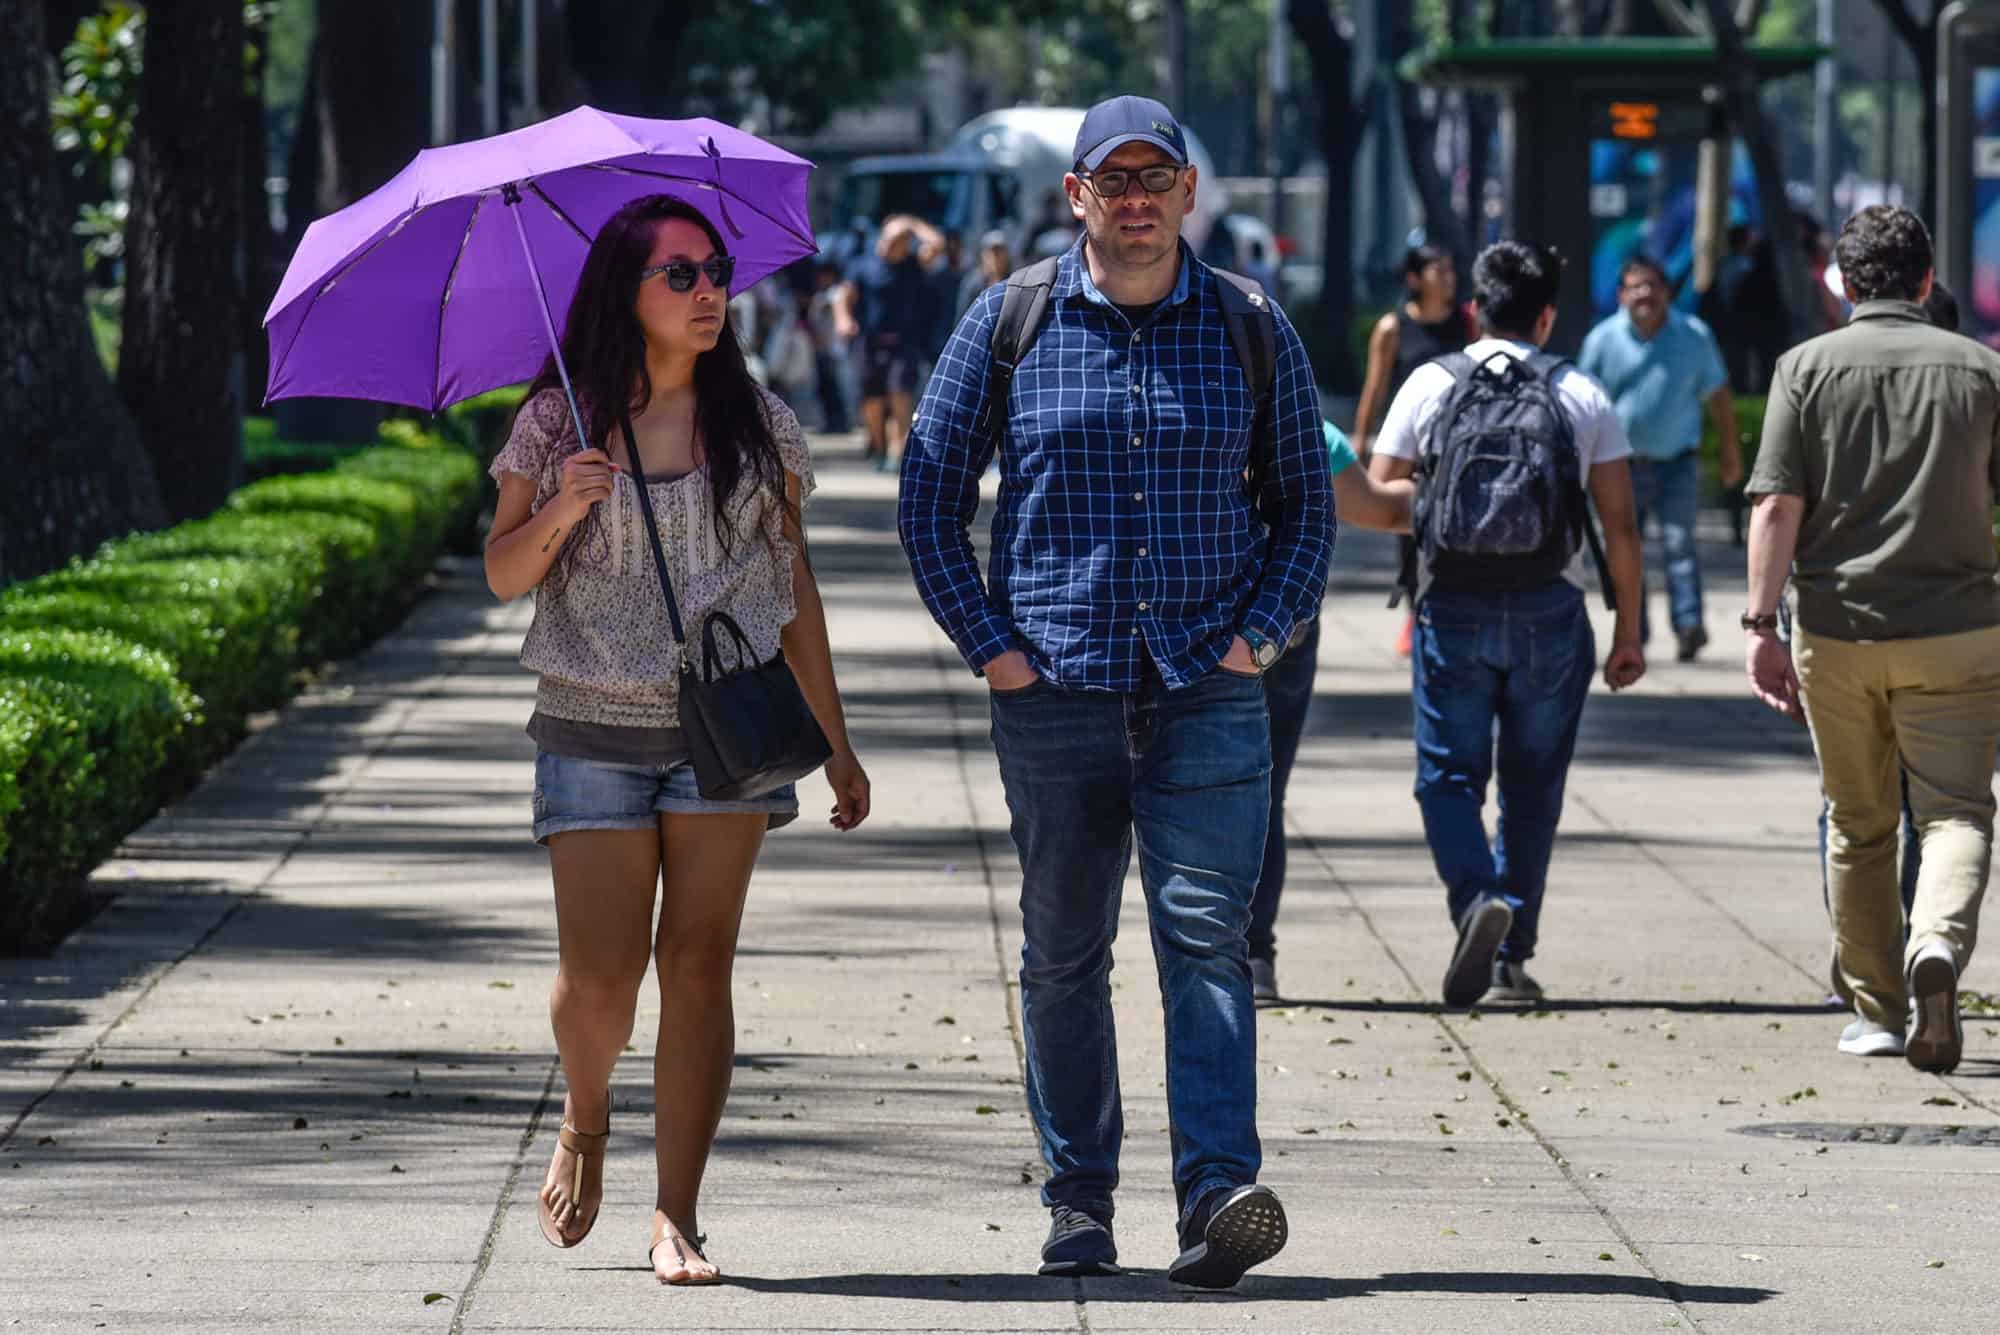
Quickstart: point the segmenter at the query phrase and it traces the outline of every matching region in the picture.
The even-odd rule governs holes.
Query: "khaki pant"
[[[1905,957],[1933,939],[1948,946],[1962,974],[1970,960],[1989,870],[1995,803],[1993,785],[1996,744],[2000,744],[2000,627],[1958,634],[1876,642],[1850,642],[1799,632],[1795,639],[1796,667],[1830,812],[1827,865],[1838,966],[1863,1016],[1901,1032],[1906,1020]],[[1900,811],[1899,761],[1908,775],[1910,800],[1922,844],[1922,864],[1905,948],[1897,872]]]

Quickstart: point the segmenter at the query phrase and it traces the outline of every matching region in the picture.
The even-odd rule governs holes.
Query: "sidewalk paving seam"
[[[453,1319],[448,1329],[448,1335],[463,1335],[467,1314],[471,1308],[477,1287],[487,1272],[496,1249],[529,1148],[535,1140],[548,1108],[560,1066],[560,1057],[550,1059],[548,1074],[541,1094],[531,1113],[501,1188],[473,1271],[456,1300]]]
[[[201,935],[177,956],[157,968],[131,1001],[90,1040],[40,1093],[36,1094],[0,1133],[0,1148],[7,1146],[29,1118],[99,1052],[118,1028],[131,1017],[174,972],[211,942],[251,899],[259,897],[324,825],[346,795],[402,731],[414,713],[438,694],[443,684],[471,658],[484,651],[497,630],[489,624],[471,647],[454,656],[446,670],[436,673],[423,690],[408,699],[394,725],[383,730],[339,788],[321,794],[312,818],[253,885],[243,889],[224,891],[232,900]],[[245,744],[274,734],[274,729],[266,728],[239,744],[202,779],[195,792],[244,753]],[[334,687],[332,677],[280,706],[279,721],[314,696]],[[362,652],[365,656],[399,636],[426,599],[419,602],[397,626]]]
[[[1019,1003],[1017,980],[1009,976],[998,897],[998,883],[984,823],[980,818],[977,794],[971,778],[964,692],[952,686],[952,661],[956,653],[934,643],[930,653],[951,711],[954,746],[967,817],[979,855],[981,872],[985,887],[996,969],[1021,1082],[1022,1100],[1026,1104],[1028,1080],[1024,1034],[1017,1007]],[[1075,1321],[1080,1335],[1093,1335],[1082,1278],[1071,1278]]]
[[[1555,1144],[1538,1129],[1526,1109],[1510,1094],[1497,1075],[1476,1054],[1469,1041],[1438,1008],[1427,1008],[1425,1012],[1465,1057],[1470,1066],[1553,1164],[1560,1176],[1597,1215],[1690,1327],[1698,1331],[1704,1328],[1683,1297],[1677,1283],[1664,1277],[1652,1264],[1629,1231],[1613,1212],[1590,1192]],[[1349,882],[1337,870],[1318,838],[1296,826],[1293,838],[1305,845],[1343,896],[1390,963],[1403,976],[1412,995],[1422,1000],[1424,991],[1402,957],[1387,940]]]

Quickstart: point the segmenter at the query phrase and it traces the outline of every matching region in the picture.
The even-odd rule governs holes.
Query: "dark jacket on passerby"
[[[1847,327],[1804,342],[1778,359],[1749,493],[1800,495],[1806,504],[1795,560],[1800,622],[1807,632],[1842,640],[1883,640],[1954,634],[2000,625],[2000,585],[1992,527],[1995,490],[2000,487],[2000,353],[1934,326],[1916,302],[1877,300],[1861,303]]]

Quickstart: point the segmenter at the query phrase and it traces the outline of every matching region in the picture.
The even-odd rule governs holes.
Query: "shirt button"
[[[1141,336],[1139,332],[1135,332],[1132,337],[1132,342],[1136,344],[1141,340]]]
[[[1144,498],[1144,494],[1142,490],[1137,492],[1133,493],[1133,499],[1136,501],[1142,502]]]
[[[1135,384],[1130,387],[1130,392],[1135,395],[1139,395],[1143,393],[1143,390],[1141,386]]]
[[[1136,447],[1142,445],[1142,437],[1138,435],[1134,435],[1131,439],[1131,444]]]
[[[1143,611],[1149,610],[1149,602],[1142,601],[1137,604],[1138,610]]]
[[[1137,549],[1137,555],[1141,557],[1146,557],[1149,553],[1149,548],[1142,546]]]

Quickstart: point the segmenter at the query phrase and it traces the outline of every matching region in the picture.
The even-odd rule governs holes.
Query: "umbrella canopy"
[[[738,290],[816,250],[807,208],[808,161],[713,119],[650,120],[583,108],[492,138],[421,151],[401,173],[369,196],[309,226],[264,321],[272,348],[266,401],[301,395],[371,399],[435,411],[489,389],[532,378],[551,350],[544,306],[560,326],[591,240],[615,211],[638,197],[666,193],[690,203],[711,220],[735,259]]]

